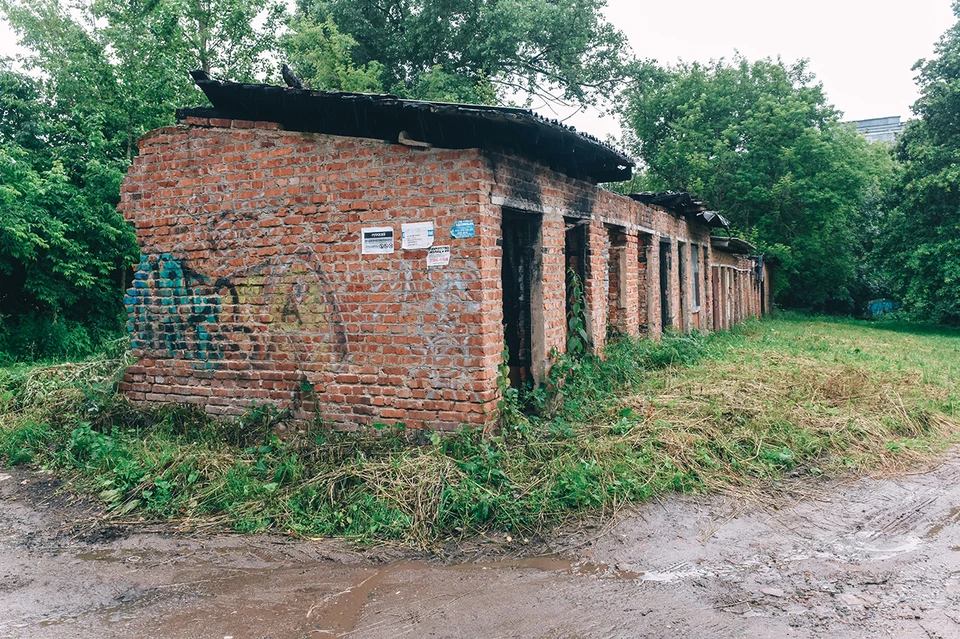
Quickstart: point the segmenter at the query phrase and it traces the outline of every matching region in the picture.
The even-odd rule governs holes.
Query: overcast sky
[[[791,2],[772,0],[661,0],[653,3],[636,0],[608,0],[607,18],[628,35],[635,56],[655,59],[665,64],[683,60],[689,62],[732,57],[736,50],[749,59],[780,56],[789,63],[804,57],[810,60],[809,68],[823,84],[829,100],[845,113],[844,120],[897,115],[910,117],[910,106],[917,96],[911,68],[918,59],[931,56],[934,43],[954,21],[949,0],[807,0]],[[593,112],[574,115],[567,123],[599,137],[620,133],[617,121]],[[5,23],[0,23],[0,55],[14,54],[14,37]],[[556,118],[553,113],[539,108],[541,114]]]
[[[666,65],[681,60],[689,62],[732,57],[736,51],[751,60],[778,55],[788,63],[803,58],[810,60],[809,68],[823,84],[829,101],[844,113],[845,120],[898,115],[907,118],[917,94],[912,67],[918,59],[931,56],[935,42],[954,22],[949,0],[913,0],[909,2],[885,0],[805,0],[797,3],[772,0],[670,0],[659,2],[641,2],[634,0],[608,0],[607,18],[627,34],[635,56],[655,59]],[[599,137],[619,133],[619,125],[613,118],[587,113],[573,116],[567,123]]]

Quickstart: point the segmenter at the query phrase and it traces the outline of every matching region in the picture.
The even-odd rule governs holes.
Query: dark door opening
[[[566,326],[566,343],[570,344],[571,332],[571,322],[576,301],[573,296],[572,273],[579,279],[581,296],[579,317],[577,319],[586,328],[585,303],[585,285],[587,270],[588,251],[587,246],[587,220],[572,218],[564,218],[565,224],[565,276],[566,306],[565,310]]]
[[[510,382],[516,387],[533,380],[532,369],[533,359],[532,336],[532,302],[534,282],[537,272],[537,251],[539,244],[540,215],[504,209],[502,219],[502,247],[503,251],[502,268],[503,319],[504,339],[509,352]]]
[[[665,241],[661,240],[659,244],[660,251],[659,262],[660,295],[661,323],[662,328],[665,329],[672,327],[672,314],[670,300],[671,244],[669,240]]]
[[[687,261],[688,257],[687,244],[678,241],[678,277],[679,303],[678,310],[680,329],[685,332],[690,328],[688,324],[689,320],[688,308],[689,302],[688,297],[690,286],[688,275],[688,265]]]

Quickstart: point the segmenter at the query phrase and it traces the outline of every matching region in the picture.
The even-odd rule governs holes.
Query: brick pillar
[[[607,262],[609,238],[604,223],[597,221],[591,221],[587,227],[587,264],[584,291],[586,300],[587,332],[595,352],[600,352],[605,344],[607,321],[607,304],[608,288],[607,281],[609,276]]]
[[[660,285],[659,275],[660,269],[660,253],[661,245],[657,236],[650,236],[650,243],[647,249],[647,267],[648,279],[647,283],[648,309],[648,337],[655,340],[659,340],[662,334],[661,312]]]

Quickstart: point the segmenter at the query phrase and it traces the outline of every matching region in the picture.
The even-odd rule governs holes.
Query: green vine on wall
[[[586,353],[589,345],[589,339],[586,329],[585,306],[585,294],[582,279],[573,268],[568,268],[566,282],[567,280],[568,311],[567,324],[568,328],[567,337],[567,354],[574,358],[580,358]]]

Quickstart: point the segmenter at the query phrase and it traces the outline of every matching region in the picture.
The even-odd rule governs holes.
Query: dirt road
[[[642,506],[608,526],[558,535],[549,542],[553,554],[443,566],[387,552],[356,554],[334,542],[309,543],[261,536],[176,537],[103,524],[95,509],[59,491],[52,475],[21,471],[0,471],[0,638],[125,637],[272,639],[311,637],[621,637],[928,638],[960,636],[960,454],[954,453],[935,469],[891,480],[786,483],[761,501],[722,496],[669,498]],[[528,547],[507,549],[518,557]]]

